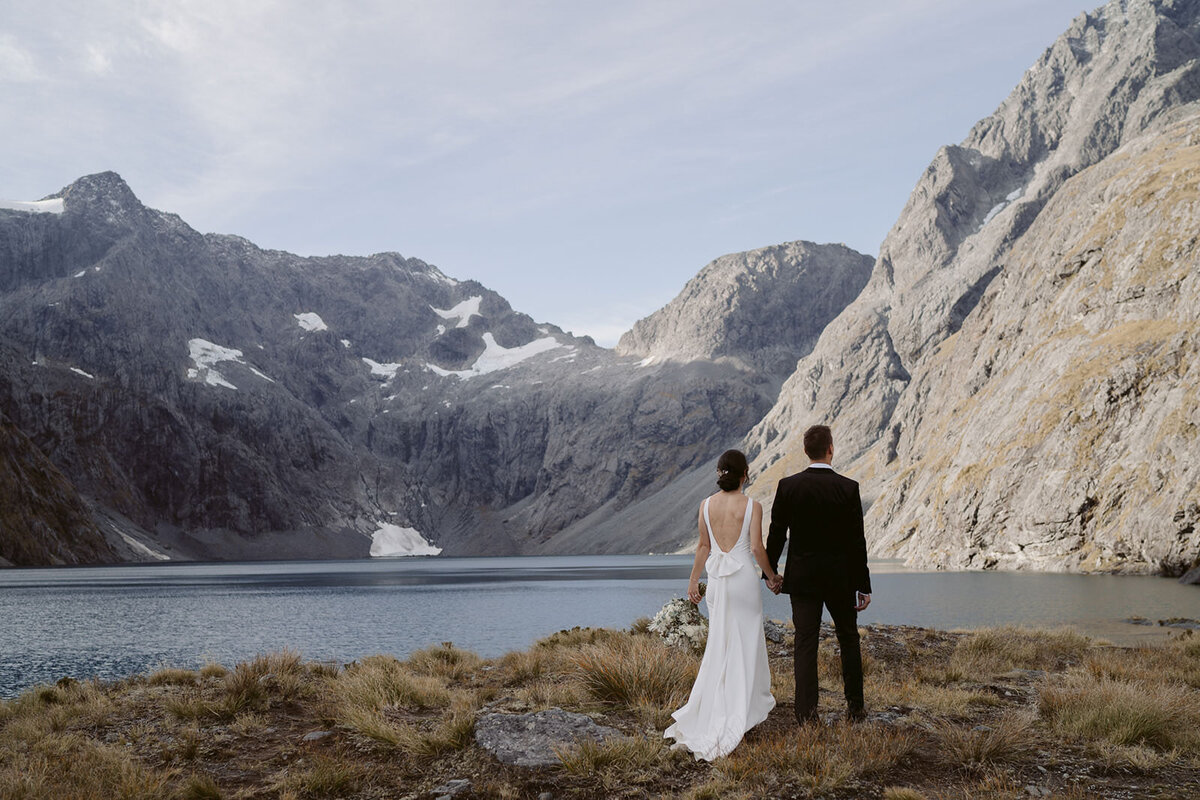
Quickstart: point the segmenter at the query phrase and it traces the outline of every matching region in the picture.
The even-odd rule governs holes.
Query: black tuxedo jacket
[[[871,594],[871,585],[867,561],[862,508],[858,483],[827,468],[811,467],[780,481],[773,502],[766,550],[771,567],[776,570],[786,539],[788,547],[782,592],[790,594],[824,595],[830,592],[856,591]]]

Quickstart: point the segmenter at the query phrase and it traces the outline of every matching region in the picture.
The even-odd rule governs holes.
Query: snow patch
[[[372,544],[370,550],[370,557],[386,557],[438,555],[442,549],[431,544],[415,529],[384,523],[372,534]]]
[[[505,348],[496,342],[491,332],[483,334],[485,349],[472,366],[465,370],[455,371],[444,369],[428,362],[425,367],[443,377],[453,376],[464,379],[486,374],[509,368],[536,355],[562,346],[552,337],[545,337],[514,348]]]
[[[80,278],[84,276],[88,270],[84,269],[74,274],[73,278]]]
[[[401,369],[402,365],[398,363],[380,363],[368,358],[363,358],[362,361],[367,364],[372,375],[384,377],[386,381],[394,378],[397,372]]]
[[[646,367],[651,365],[657,358],[653,356],[649,356],[638,362],[637,367]]]
[[[347,349],[351,347],[351,343],[349,340],[345,339],[341,339],[340,341],[343,347]]]
[[[457,320],[456,328],[466,327],[473,316],[481,316],[479,310],[482,296],[474,296],[460,302],[450,309],[445,310],[429,306],[433,311],[444,319],[451,320]]]
[[[44,213],[61,214],[64,210],[64,201],[61,197],[55,199],[36,201],[16,201],[0,200],[0,209],[30,212],[35,213]]]
[[[307,331],[311,332],[328,330],[328,326],[319,315],[313,312],[304,312],[293,315],[300,327]]]
[[[1025,187],[1022,186],[1017,188],[1006,196],[1006,201],[1011,202],[1021,197],[1024,191]]]
[[[455,286],[459,285],[459,281],[447,276],[435,267],[430,266],[427,273],[432,279],[450,286]]]
[[[1008,201],[1004,201],[993,207],[985,216],[981,224],[981,227],[986,225],[1008,205]]]
[[[90,379],[95,380],[95,376],[81,369],[74,367],[70,367],[70,371]]]
[[[237,349],[224,347],[200,338],[193,338],[188,341],[189,356],[195,366],[188,370],[187,377],[192,380],[200,380],[210,385],[219,386],[235,390],[238,388],[215,368],[215,364],[232,362],[245,366],[258,377],[273,383],[273,379],[243,361],[243,352]]]

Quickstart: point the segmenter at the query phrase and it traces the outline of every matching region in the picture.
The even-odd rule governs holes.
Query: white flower
[[[659,635],[671,646],[687,647],[698,651],[703,649],[706,642],[708,630],[708,620],[700,614],[697,606],[683,598],[677,598],[668,602],[654,617],[648,626],[649,630]]]

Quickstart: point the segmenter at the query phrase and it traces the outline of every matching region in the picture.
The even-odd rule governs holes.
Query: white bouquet
[[[706,643],[709,625],[708,621],[699,611],[697,605],[684,598],[676,598],[664,605],[649,624],[648,629],[662,637],[669,645],[689,648],[697,652],[702,652]]]

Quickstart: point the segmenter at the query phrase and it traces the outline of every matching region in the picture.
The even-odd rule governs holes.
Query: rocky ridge
[[[824,327],[860,293],[869,276],[874,259],[840,244],[817,245],[800,241],[723,256],[704,267],[668,305],[639,321],[619,339],[616,353],[656,359],[688,360],[730,358],[765,373],[784,377],[793,371],[798,359],[810,352]]]
[[[229,558],[367,556],[379,531],[400,542],[431,541],[445,553],[620,552],[668,549],[690,532],[690,507],[710,482],[697,471],[745,433],[768,408],[779,382],[747,365],[706,360],[649,364],[617,354],[514,311],[504,299],[476,282],[454,280],[424,262],[388,252],[367,257],[306,258],[260,248],[239,237],[199,234],[176,216],[145,207],[117,174],[103,173],[81,179],[60,192],[61,214],[0,210],[0,345],[9,356],[0,377],[0,410],[64,477],[63,507],[89,518],[114,557]],[[15,522],[0,532],[0,540],[29,539],[29,527]],[[643,516],[636,507],[649,496],[656,499]],[[671,517],[675,526],[646,523]]]
[[[875,553],[902,556],[926,566],[1102,569],[1178,573],[1200,555],[1191,524],[1192,405],[1178,383],[1194,359],[1188,340],[1197,332],[1186,305],[1196,258],[1191,228],[1190,136],[1200,128],[1200,3],[1129,0],[1080,16],[1031,68],[1011,95],[960,144],[939,150],[883,244],[867,288],[827,329],[781,390],[780,399],[748,438],[759,497],[766,497],[777,478],[804,463],[796,434],[813,421],[831,421],[837,431],[839,462],[864,484]]]

